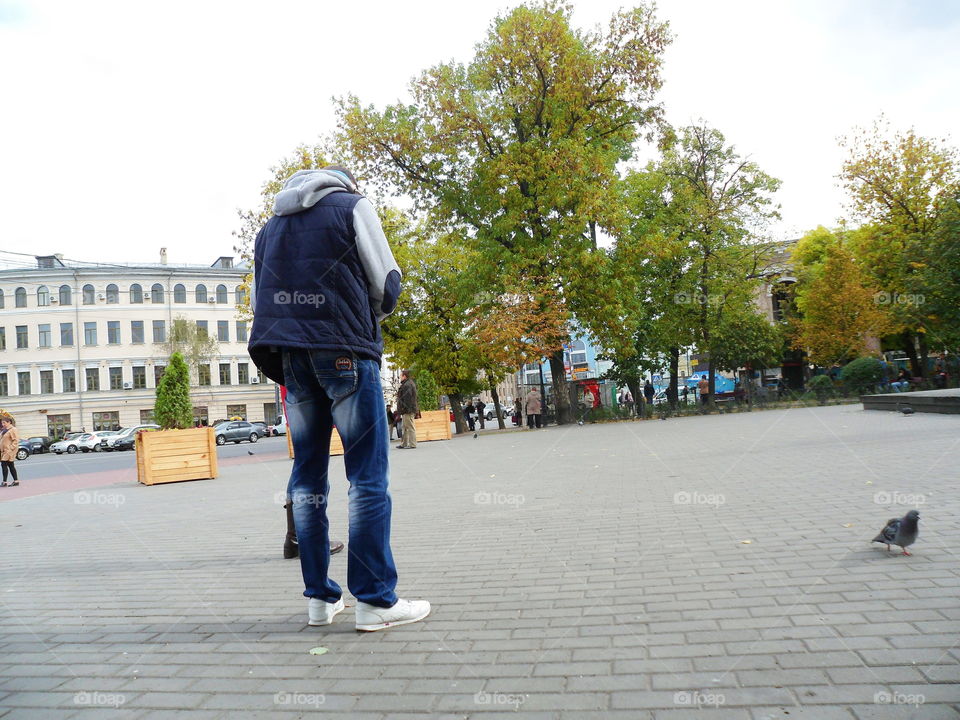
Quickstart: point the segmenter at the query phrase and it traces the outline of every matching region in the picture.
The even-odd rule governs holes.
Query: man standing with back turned
[[[327,516],[329,447],[334,424],[344,444],[349,503],[348,588],[357,599],[356,628],[367,632],[422,620],[431,611],[429,602],[398,599],[395,593],[397,574],[390,546],[391,499],[388,489],[388,429],[383,407],[380,367],[383,344],[378,323],[395,309],[400,287],[400,273],[372,205],[357,192],[356,180],[347,168],[333,165],[319,170],[301,170],[288,179],[275,199],[274,214],[257,236],[254,251],[254,277],[251,303],[255,314],[248,347],[252,360],[268,377],[285,386],[289,430],[296,455],[287,492],[292,502],[310,625],[327,625],[345,608],[340,586],[329,578],[329,532]]]
[[[416,437],[415,418],[419,411],[418,398],[416,386],[408,370],[402,370],[401,375],[401,383],[397,395],[398,408],[402,418],[402,432],[401,443],[396,447],[400,449],[416,449]]]

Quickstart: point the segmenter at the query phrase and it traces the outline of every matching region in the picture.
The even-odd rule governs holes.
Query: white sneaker
[[[389,608],[379,607],[358,601],[356,608],[356,629],[360,631],[376,631],[395,626],[417,622],[425,618],[430,613],[431,607],[429,601],[410,601],[399,598],[395,605]]]
[[[330,603],[317,598],[309,598],[308,607],[308,613],[309,617],[308,624],[311,626],[322,626],[331,624],[335,616],[344,610],[345,606],[342,598],[335,603]]]

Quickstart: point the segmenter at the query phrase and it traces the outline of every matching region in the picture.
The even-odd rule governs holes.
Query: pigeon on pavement
[[[902,518],[891,518],[883,529],[872,542],[886,543],[888,552],[891,545],[901,546],[904,555],[910,555],[906,548],[914,543],[918,535],[919,511],[911,510]]]
[[[897,405],[897,409],[901,414],[906,415],[912,415],[916,412],[913,408],[907,405],[902,405],[898,401]]]

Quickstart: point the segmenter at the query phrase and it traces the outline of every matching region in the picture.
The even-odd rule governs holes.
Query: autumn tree
[[[161,345],[169,356],[179,354],[196,373],[200,365],[211,361],[219,355],[219,343],[217,339],[201,328],[196,323],[183,316],[175,316],[170,325],[167,336],[167,341]]]
[[[653,100],[661,84],[662,54],[669,40],[666,24],[656,20],[652,3],[615,14],[606,30],[582,31],[570,26],[572,6],[548,0],[519,6],[495,19],[469,64],[450,62],[428,69],[410,83],[411,101],[376,109],[351,96],[339,101],[341,141],[352,150],[359,170],[386,189],[408,194],[434,224],[454,231],[480,260],[470,270],[496,291],[504,290],[502,278],[542,277],[544,298],[556,299],[573,318],[589,313],[598,296],[588,290],[595,259],[597,228],[610,227],[617,204],[610,202],[611,186],[617,181],[617,163],[631,156],[633,142],[656,125],[662,110]],[[549,355],[559,422],[572,420],[561,345],[556,345]],[[546,314],[552,306],[545,301],[539,311]]]
[[[901,343],[909,358],[915,375],[926,376],[928,320],[909,300],[919,298],[926,283],[926,260],[932,260],[938,266],[930,251],[936,243],[935,236],[945,214],[960,195],[960,155],[944,139],[922,137],[913,130],[894,131],[882,116],[870,128],[858,129],[839,142],[848,153],[839,177],[848,193],[854,218],[864,223],[864,231],[851,248],[875,285],[893,299],[906,298],[907,302],[893,302],[891,317],[896,321],[892,331],[899,333]]]
[[[807,352],[811,361],[822,366],[841,364],[867,353],[869,338],[882,336],[891,326],[891,319],[882,302],[880,291],[870,285],[867,278],[857,265],[851,252],[839,241],[823,246],[822,267],[808,276],[812,278],[797,288],[796,303],[800,315],[794,322],[794,346]]]

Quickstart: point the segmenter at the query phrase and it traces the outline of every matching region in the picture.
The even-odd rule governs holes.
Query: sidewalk
[[[490,433],[419,445],[414,453],[391,450],[395,553],[402,597],[430,599],[435,609],[425,622],[368,635],[354,632],[353,600],[330,628],[308,628],[298,562],[281,560],[284,519],[281,503],[290,460],[252,455],[224,467],[218,480],[147,487],[128,481],[79,492],[61,492],[0,502],[0,718],[205,718],[330,717],[355,719],[450,718],[693,720],[956,718],[960,707],[960,526],[960,417],[864,412],[856,405],[644,422],[555,427],[533,432]],[[909,558],[868,543],[885,521],[919,504],[922,533]],[[331,459],[333,536],[346,537],[346,494],[342,458]],[[345,586],[346,551],[332,558],[332,575]]]

